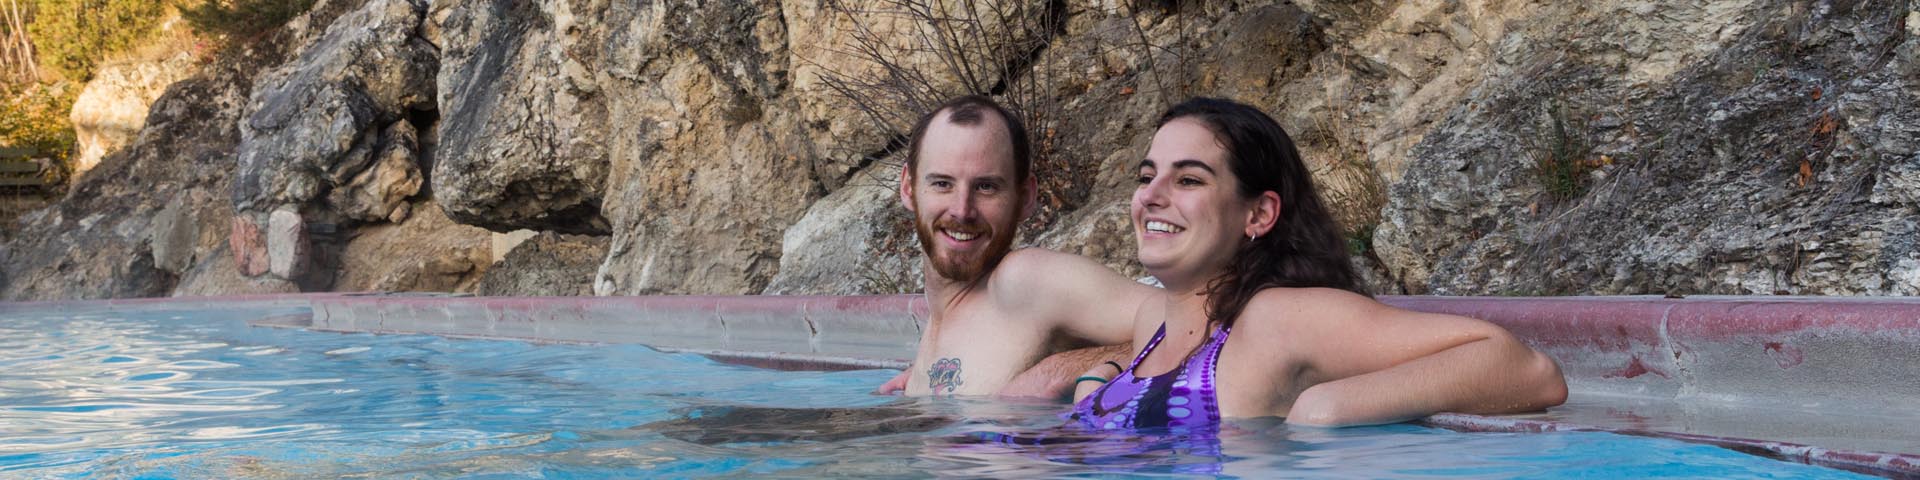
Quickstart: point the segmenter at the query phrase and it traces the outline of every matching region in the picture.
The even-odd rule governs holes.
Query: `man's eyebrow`
[[[1211,174],[1215,174],[1216,173],[1213,168],[1201,161],[1192,159],[1185,159],[1173,162],[1173,166],[1175,169],[1186,168],[1199,168]]]
[[[929,181],[952,181],[955,179],[950,175],[938,173],[929,173],[924,178]]]

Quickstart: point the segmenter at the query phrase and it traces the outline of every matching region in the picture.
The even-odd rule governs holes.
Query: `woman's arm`
[[[1470,341],[1381,370],[1314,385],[1299,394],[1287,415],[1288,423],[1323,426],[1348,426],[1392,423],[1410,420],[1441,412],[1454,412],[1488,414],[1536,411],[1564,403],[1567,393],[1564,378],[1553,360],[1503,333]]]
[[[1242,318],[1263,318],[1250,315],[1285,318],[1282,322],[1249,321],[1249,326],[1283,327],[1305,366],[1290,385],[1310,385],[1295,398],[1286,414],[1289,423],[1325,426],[1348,426],[1400,422],[1441,412],[1496,413],[1535,411],[1563,403],[1567,394],[1564,379],[1554,360],[1526,346],[1504,329],[1485,321],[1460,316],[1415,312],[1391,307],[1357,294],[1329,289],[1274,289],[1257,296]]]

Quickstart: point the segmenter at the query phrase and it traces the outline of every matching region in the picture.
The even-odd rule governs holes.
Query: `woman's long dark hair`
[[[1254,107],[1228,100],[1196,97],[1171,108],[1159,118],[1157,128],[1177,119],[1194,119],[1211,131],[1227,152],[1229,168],[1238,180],[1238,196],[1250,200],[1268,191],[1276,192],[1281,202],[1280,215],[1271,232],[1241,246],[1224,274],[1209,282],[1205,291],[1209,296],[1207,314],[1209,319],[1230,327],[1254,295],[1264,289],[1280,287],[1327,287],[1368,295],[1355,272],[1341,230],[1326,209],[1291,138],[1271,117]]]

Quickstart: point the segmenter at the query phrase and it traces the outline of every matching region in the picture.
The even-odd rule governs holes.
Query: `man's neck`
[[[940,323],[943,319],[950,318],[952,312],[979,293],[969,286],[975,282],[969,282],[950,279],[940,275],[934,268],[930,260],[923,260],[924,291],[932,314],[928,324],[930,328]],[[992,273],[990,269],[978,280],[981,284]]]

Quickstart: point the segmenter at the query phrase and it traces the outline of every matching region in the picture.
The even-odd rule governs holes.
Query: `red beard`
[[[938,275],[949,280],[965,283],[971,283],[983,277],[1010,251],[1013,238],[1011,225],[1006,228],[996,228],[983,222],[956,222],[943,219],[934,221],[931,225],[916,214],[915,225],[923,252]],[[941,235],[940,229],[949,229],[964,232],[978,232],[989,237],[986,249],[965,253],[936,251],[934,235]]]

